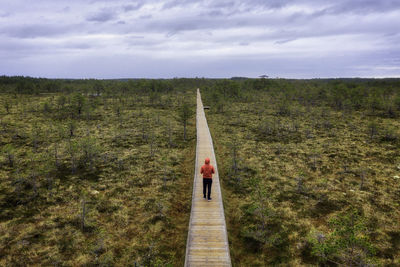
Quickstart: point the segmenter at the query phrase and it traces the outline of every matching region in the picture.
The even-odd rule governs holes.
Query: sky
[[[234,76],[255,77],[262,75],[284,78],[400,77],[400,0],[194,0],[133,0],[0,0],[0,75],[17,75],[53,78],[164,78],[187,77],[229,78]]]

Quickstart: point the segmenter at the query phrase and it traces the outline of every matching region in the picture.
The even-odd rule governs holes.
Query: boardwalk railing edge
[[[198,128],[197,130],[198,122],[198,117],[197,108],[198,110],[197,103],[197,93],[199,93],[199,88],[197,89],[196,98],[196,140],[195,161],[194,176],[193,181],[192,196],[191,210],[192,212],[194,203],[193,201],[196,190],[196,177],[198,170],[198,164],[197,166],[198,158],[198,154],[197,152],[199,140],[198,137]],[[184,266],[186,267],[188,262],[188,258],[190,239],[190,234],[189,232],[191,223],[193,218],[192,213],[191,211],[190,213],[190,217],[188,229],[188,233],[186,246],[185,259],[185,264]]]

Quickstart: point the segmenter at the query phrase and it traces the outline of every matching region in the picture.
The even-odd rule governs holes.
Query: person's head
[[[209,164],[210,163],[210,159],[207,157],[205,160],[205,164]]]

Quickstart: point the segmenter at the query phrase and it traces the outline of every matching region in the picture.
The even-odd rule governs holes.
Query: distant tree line
[[[400,115],[400,79],[321,79],[303,80],[269,79],[262,78],[260,79],[245,79],[215,80],[205,86],[209,103],[212,103],[216,110],[220,112],[224,111],[224,104],[227,99],[234,99],[245,102],[255,97],[254,92],[261,91],[268,93],[275,103],[281,103],[283,108],[288,107],[288,103],[296,102],[304,106],[327,106],[336,110],[355,111],[368,110],[373,115],[393,118]]]
[[[179,92],[191,88],[200,88],[208,93],[207,95],[215,108],[220,112],[224,112],[224,102],[229,98],[234,98],[239,101],[246,101],[255,96],[252,92],[262,91],[268,92],[275,102],[284,103],[295,101],[304,106],[328,106],[337,110],[368,110],[375,115],[385,117],[397,117],[400,113],[400,79],[318,79],[304,80],[270,79],[263,78],[255,79],[239,79],[235,77],[228,79],[183,78],[165,79],[141,79],[107,80],[84,79],[79,80],[69,79],[48,79],[17,76],[13,77],[0,76],[0,93],[33,94],[62,93],[74,93],[78,92],[90,96],[111,96],[133,94],[149,94],[152,104],[159,102],[160,94],[174,91]],[[4,106],[8,110],[10,106]]]
[[[61,92],[66,93],[79,92],[96,95],[100,95],[106,93],[111,94],[122,93],[126,94],[143,93],[159,93],[170,92],[174,90],[182,91],[191,88],[196,88],[209,83],[210,81],[206,79],[202,79],[198,78],[194,79],[179,78],[169,79],[113,79],[107,80],[85,79],[55,79],[37,78],[18,76],[0,76],[0,93],[36,94],[51,93]]]

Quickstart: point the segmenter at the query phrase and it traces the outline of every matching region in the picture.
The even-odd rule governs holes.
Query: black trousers
[[[211,190],[212,182],[212,178],[203,178],[203,195],[205,199],[206,195],[206,191],[207,191],[206,189],[208,188],[208,192],[207,197],[209,199],[211,199]]]

